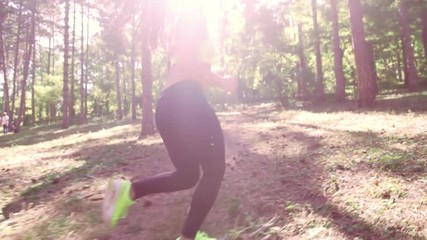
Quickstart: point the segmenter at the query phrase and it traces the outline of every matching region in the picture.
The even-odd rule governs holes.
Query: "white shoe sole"
[[[115,209],[115,203],[117,199],[116,199],[121,186],[121,180],[110,180],[106,188],[102,206],[103,218],[104,223],[110,226]]]

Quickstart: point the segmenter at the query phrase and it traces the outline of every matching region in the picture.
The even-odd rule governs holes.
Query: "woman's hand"
[[[239,86],[239,82],[237,78],[235,77],[226,75],[222,77],[220,87],[221,87],[225,90],[229,92],[234,93],[236,92]]]
[[[169,72],[168,79],[168,83],[171,84],[180,80],[189,79],[200,82],[202,86],[207,87],[212,86],[221,88],[230,93],[234,93],[238,90],[239,84],[238,79],[235,77],[227,75],[223,76],[212,72],[209,64],[195,60],[191,58],[187,58],[186,61],[182,61],[178,62],[172,66]]]

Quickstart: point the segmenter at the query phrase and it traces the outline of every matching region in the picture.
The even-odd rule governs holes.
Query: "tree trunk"
[[[55,51],[56,27],[56,20],[57,22],[56,15],[54,14],[52,14],[52,23],[51,27],[52,41],[52,45],[50,49],[51,51],[51,57],[49,63],[50,69],[50,73],[51,75],[55,75],[55,62],[56,60],[55,55]],[[54,6],[56,0],[52,0],[52,5]],[[56,115],[56,108],[54,112]]]
[[[427,2],[424,0],[420,0],[420,5],[421,3],[420,10],[420,15],[422,30],[422,40],[424,47],[424,52],[426,61],[427,59]]]
[[[14,118],[15,106],[15,101],[17,89],[17,78],[18,70],[20,41],[21,41],[20,37],[21,33],[22,10],[23,6],[23,0],[20,0],[20,4],[17,22],[18,22],[17,36],[16,40],[15,51],[14,61],[13,82],[12,92],[11,107],[9,114],[9,118],[12,122]]]
[[[52,42],[53,36],[49,35],[48,51],[47,64],[47,74],[50,75],[51,73],[51,66],[52,50]]]
[[[404,0],[400,0],[399,10],[400,18],[403,40],[402,38],[403,46],[403,50],[405,54],[406,58],[405,64],[407,67],[407,87],[409,91],[416,91],[418,87],[418,78],[416,70],[414,52],[411,42],[411,36],[407,8]]]
[[[404,50],[404,43],[403,34],[401,34],[400,39],[400,45],[399,47],[402,54],[402,60],[404,81],[404,84],[407,88],[408,86],[408,70],[407,59],[406,52]]]
[[[136,120],[136,104],[137,104],[136,100],[136,96],[135,77],[135,68],[136,48],[136,28],[135,19],[133,20],[132,31],[132,40],[131,59],[131,87],[132,95],[131,104],[132,120]]]
[[[21,124],[25,115],[26,105],[26,94],[27,82],[29,74],[29,68],[32,57],[33,51],[33,47],[35,44],[35,25],[36,25],[35,21],[36,7],[37,1],[35,0],[32,3],[31,9],[32,13],[31,18],[31,32],[27,32],[27,50],[25,54],[24,70],[23,74],[23,78],[21,86],[21,97],[20,106],[18,114],[18,117],[15,126],[15,132],[19,132]]]
[[[35,38],[34,40],[33,51],[32,68],[32,72],[31,91],[31,123],[34,124],[35,124],[36,120],[35,100],[35,88],[36,70],[36,62],[35,58],[36,54],[36,49]]]
[[[307,86],[305,80],[307,74],[306,59],[305,61],[304,46],[302,32],[302,25],[298,23],[298,33],[299,45],[298,50],[299,62],[298,66],[299,66],[298,90],[298,98],[302,100],[306,100],[308,99],[308,95]]]
[[[72,39],[72,50],[71,63],[70,82],[71,88],[70,95],[71,93],[70,100],[70,114],[71,120],[74,119],[76,113],[74,108],[75,102],[75,53],[76,49],[75,47],[76,27],[76,0],[73,0],[73,20]]]
[[[372,74],[372,78],[374,82],[373,83],[374,90],[376,95],[379,93],[378,84],[378,77],[376,67],[374,52],[372,43],[370,42],[366,42],[367,47],[369,55],[370,63],[372,67],[373,71]]]
[[[143,110],[142,123],[142,127],[140,137],[141,140],[145,136],[154,134],[153,113],[153,108],[152,103],[153,105],[152,86],[152,65],[151,61],[152,61],[151,51],[149,48],[149,42],[147,38],[144,38],[142,42],[141,61],[142,66],[141,79],[143,89],[142,98],[142,106]]]
[[[117,118],[118,120],[122,120],[123,118],[122,97],[120,85],[120,64],[116,53],[115,55],[115,64],[114,62],[115,68],[115,78],[116,86],[117,104],[118,107],[117,112]]]
[[[32,72],[31,91],[31,120],[32,124],[35,124],[36,120],[34,119],[36,119],[35,114],[36,116],[35,101],[35,89],[36,71],[36,35],[35,30],[34,28],[33,41],[33,53],[32,58],[33,56],[32,63]],[[34,25],[35,27],[35,22]]]
[[[338,13],[337,4],[337,0],[331,0],[330,4],[331,4],[332,23],[333,29],[333,37],[332,42],[333,40],[334,60],[334,71],[336,79],[336,102],[343,102],[345,99],[345,80],[343,68],[343,51],[340,45],[339,28]]]
[[[3,71],[4,84],[3,103],[3,112],[7,112],[9,114],[10,110],[9,93],[8,77],[7,72],[7,65],[6,61],[4,44],[3,37],[3,24],[5,20],[6,16],[7,15],[2,13],[0,16],[0,71]]]
[[[84,84],[85,82],[84,91],[85,91],[84,96],[84,104],[86,116],[88,112],[88,94],[89,68],[89,44],[90,24],[90,5],[88,1],[87,6],[86,26],[86,40],[85,67],[85,79]]]
[[[317,7],[317,0],[311,0],[312,6],[313,22],[314,32],[315,49],[316,55],[316,98],[319,102],[324,100],[324,86],[323,77],[322,60],[319,31]]]
[[[372,65],[368,47],[365,38],[365,32],[364,28],[361,1],[359,0],[348,0],[348,4],[350,15],[350,20],[353,44],[357,72],[358,82],[358,106],[362,108],[366,107],[370,107],[374,105],[375,100],[376,96],[375,83],[373,78],[374,70]]]
[[[68,72],[69,64],[69,20],[70,4],[69,0],[65,0],[65,14],[64,43],[64,54],[63,77],[63,103],[62,108],[63,114],[62,127],[63,129],[67,129],[70,125],[70,119],[69,115],[70,111],[69,106],[69,85],[68,81],[69,75],[68,77],[69,70]]]
[[[400,41],[398,37],[395,41],[396,51],[395,50],[396,56],[396,61],[397,77],[400,83],[401,82],[403,81],[402,66],[402,60],[400,48]]]
[[[122,107],[123,113],[123,117],[126,118],[129,112],[129,103],[127,99],[127,79],[125,75],[126,68],[124,63],[121,69],[123,77],[123,84],[122,82],[123,90],[122,95],[123,103]]]
[[[42,116],[44,108],[44,104],[40,102],[38,105],[38,107],[37,118],[39,122],[42,122],[43,120]],[[43,72],[43,68],[42,65],[43,61],[43,57],[42,54],[39,54],[39,58],[38,60],[40,64],[40,72]],[[43,76],[41,73],[40,78],[40,85],[43,85]],[[47,116],[48,116],[47,112],[46,115]],[[40,48],[41,49],[41,45]],[[39,51],[41,52],[41,50]]]
[[[84,47],[84,7],[82,2],[81,4],[81,37],[80,62],[80,83],[79,87],[80,97],[80,117],[79,115],[80,120],[80,124],[85,124],[87,121],[87,113],[85,107],[85,86],[84,82],[85,78],[84,74],[85,74],[84,68],[85,64]]]
[[[49,103],[49,112],[50,118],[49,116],[50,122],[54,122],[57,114],[56,103]]]

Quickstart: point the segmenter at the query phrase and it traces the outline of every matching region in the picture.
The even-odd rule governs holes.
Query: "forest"
[[[217,111],[225,132],[227,155],[227,172],[221,199],[205,229],[226,239],[427,239],[427,193],[425,188],[427,168],[426,112],[427,108],[427,0],[200,0],[216,53],[212,70],[237,76],[239,83],[238,91],[232,94],[215,88],[206,93],[210,103]],[[182,202],[191,195],[175,195],[169,199],[156,196],[138,203],[138,210],[129,214],[145,223],[140,226],[129,220],[112,233],[105,229],[97,217],[102,185],[108,177],[134,178],[170,167],[154,122],[155,107],[170,68],[173,27],[183,10],[191,8],[196,0],[0,0],[0,107],[9,119],[9,134],[0,135],[0,146],[5,153],[0,161],[0,204],[4,216],[0,220],[0,239],[176,239],[187,206]]]
[[[253,1],[220,1],[216,5],[207,0],[210,11],[210,28],[217,47],[216,68],[239,76],[241,88],[234,102],[276,101],[286,107],[298,101],[309,102],[320,102],[330,97],[339,102],[356,98],[358,107],[364,108],[374,106],[377,95],[394,89],[418,90],[425,85],[427,45],[427,21],[425,1],[341,1]],[[30,1],[1,1],[1,56],[2,108],[18,126],[62,120],[62,127],[66,128],[73,124],[82,124],[96,117],[132,118],[147,118],[142,132],[152,133],[152,105],[158,95],[168,67],[169,58],[168,53],[170,29],[181,4],[162,1]],[[210,96],[217,102],[231,102],[219,93],[214,93]]]

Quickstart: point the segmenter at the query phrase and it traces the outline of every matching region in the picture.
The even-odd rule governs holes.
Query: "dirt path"
[[[372,116],[366,116],[358,123],[351,113],[330,115],[295,112],[278,113],[272,110],[272,106],[257,108],[242,112],[232,112],[221,114],[227,149],[227,171],[218,200],[204,226],[205,230],[217,236],[221,236],[229,232],[229,239],[353,239],[359,237],[363,239],[419,239],[425,232],[423,222],[416,222],[426,213],[422,203],[427,194],[422,186],[425,177],[414,181],[393,176],[375,166],[358,158],[358,151],[363,154],[376,133],[393,136],[400,139],[396,134],[404,133],[418,139],[422,129],[403,130],[419,118],[402,124],[400,117],[377,114],[375,118],[384,120],[383,128],[371,129],[366,135],[356,136],[364,132],[363,126],[370,121]],[[113,235],[112,239],[170,239],[171,233],[179,232],[192,191],[154,197],[149,201],[154,203],[148,209],[137,205],[128,220],[137,219],[144,227],[138,234],[129,230],[129,222],[125,221]],[[408,221],[413,217],[411,224],[401,224],[399,212],[408,214]],[[422,208],[423,212],[415,216],[410,212],[412,207]],[[411,226],[417,234],[409,232],[404,226]],[[403,195],[412,195],[409,199]],[[387,206],[401,204],[405,206]],[[373,223],[371,217],[377,217]],[[419,138],[425,143],[426,138]],[[417,162],[422,164],[422,158]]]
[[[225,236],[230,239],[427,239],[427,191],[425,187],[427,180],[427,129],[425,112],[398,113],[380,112],[310,112],[297,110],[279,111],[269,104],[250,107],[244,110],[219,114],[223,126],[227,149],[227,171],[218,199],[202,229],[215,236]],[[7,159],[0,160],[0,187],[2,194],[0,201],[3,211],[9,214],[9,219],[0,219],[0,239],[117,239],[170,240],[178,236],[187,211],[193,190],[175,193],[150,196],[139,201],[133,206],[128,217],[120,222],[116,230],[110,231],[101,224],[99,209],[103,186],[109,177],[138,178],[173,169],[159,135],[139,141],[134,140],[140,127],[136,124],[116,124],[105,128],[92,126],[85,129],[77,128],[67,132],[45,129],[45,135],[38,128],[37,143],[16,139],[3,139]]]

